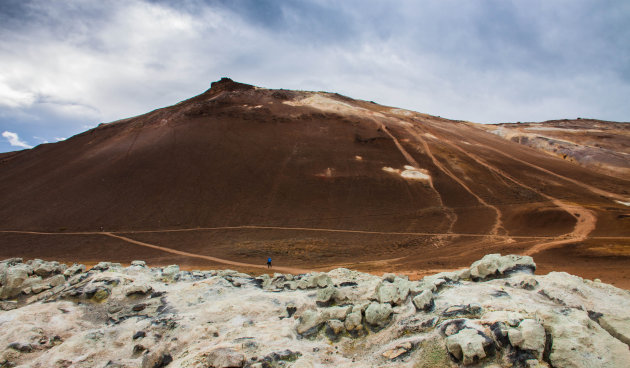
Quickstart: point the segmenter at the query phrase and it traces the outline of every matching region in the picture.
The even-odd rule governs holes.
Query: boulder
[[[337,319],[343,321],[348,314],[352,312],[353,308],[350,304],[347,306],[338,306],[326,308],[320,310],[320,315],[322,320]]]
[[[162,368],[168,366],[173,360],[171,354],[165,350],[156,350],[154,351],[150,351],[143,356],[141,368]],[[142,351],[145,347],[139,346],[138,350]],[[136,349],[134,346],[134,352]]]
[[[552,339],[549,360],[553,367],[577,367],[581,368],[602,367],[627,367],[630,360],[630,352],[627,345],[616,339],[598,325],[595,321],[591,320],[586,312],[576,309],[562,308],[542,312],[538,314],[544,327],[551,335]]]
[[[381,303],[388,303],[396,305],[402,304],[406,299],[409,293],[410,289],[410,284],[407,280],[397,277],[391,282],[384,280],[376,286],[376,299]]]
[[[357,332],[363,330],[362,319],[362,315],[360,311],[358,312],[353,312],[347,315],[345,319],[344,324],[345,329],[351,332]]]
[[[454,356],[457,360],[462,361],[464,365],[472,364],[476,359],[481,360],[486,357],[485,347],[491,345],[491,340],[475,329],[465,328],[457,333],[446,338],[446,344],[448,352]]]
[[[324,322],[318,312],[313,310],[308,310],[304,311],[298,320],[298,325],[296,329],[298,334],[307,336],[315,334],[318,332],[319,328],[322,324]]]
[[[324,273],[318,273],[314,274],[309,277],[307,282],[308,288],[317,288],[315,287],[324,288],[333,285],[331,278],[326,274]]]
[[[243,367],[245,364],[245,356],[241,353],[233,349],[229,348],[217,348],[207,353],[206,358],[206,363],[208,367],[217,368],[222,368]]]
[[[40,261],[40,263],[36,264],[34,267],[34,273],[39,276],[45,278],[51,275],[55,270],[55,268],[53,264],[48,262]]]
[[[367,308],[365,312],[365,316],[366,322],[373,326],[380,327],[384,327],[389,321],[391,315],[393,311],[391,305],[386,303],[371,303]]]
[[[338,338],[345,330],[344,324],[341,320],[331,319],[326,322],[326,333],[329,338],[333,339],[333,340]]]
[[[105,262],[99,262],[98,264],[94,266],[91,270],[98,271],[106,271],[110,269],[111,268],[120,268],[123,266],[119,263]]]
[[[63,272],[64,276],[68,278],[81,273],[84,273],[86,269],[86,266],[82,264],[74,264]]]
[[[46,280],[48,283],[52,288],[65,284],[66,280],[65,278],[62,274],[58,274],[54,276],[47,279]]]
[[[534,273],[536,266],[532,258],[528,256],[512,255],[501,256],[500,254],[490,254],[485,256],[480,260],[473,263],[470,268],[470,272],[472,280],[481,280],[493,278],[501,278],[517,272]]]
[[[125,294],[126,296],[139,295],[145,295],[152,292],[152,287],[147,284],[141,283],[139,284],[134,284],[129,286],[125,288]]]
[[[169,265],[162,270],[162,279],[166,281],[171,281],[175,280],[175,277],[179,274],[180,270],[179,266],[177,265]]]
[[[317,293],[317,297],[316,301],[317,305],[324,306],[329,305],[333,302],[336,290],[336,288],[332,286],[328,286],[326,287],[318,290]]]
[[[512,328],[508,329],[508,337],[511,345],[519,348],[522,350],[526,350],[534,352],[536,357],[539,359],[541,358],[545,347],[546,339],[544,327],[536,321],[532,319],[525,319],[519,324],[518,328]]]
[[[304,279],[299,279],[301,280],[298,280],[296,284],[297,284],[297,288],[304,290],[308,288],[309,284],[309,282],[308,281]]]
[[[142,268],[146,267],[146,262],[141,260],[135,260],[131,262],[131,266],[138,267],[142,267]]]
[[[2,292],[0,296],[1,299],[10,299],[15,297],[19,295],[22,291],[24,282],[29,278],[29,270],[33,270],[25,264],[19,264],[17,265],[6,269],[3,283]]]
[[[429,290],[424,290],[422,293],[413,298],[413,303],[417,310],[422,311],[429,311],[433,308],[434,304],[433,297],[433,293]]]

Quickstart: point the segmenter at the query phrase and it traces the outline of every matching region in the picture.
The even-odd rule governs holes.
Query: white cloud
[[[209,83],[225,75],[241,82],[272,88],[325,90],[436,115],[479,122],[530,121],[579,116],[627,121],[630,111],[626,98],[630,93],[630,72],[628,68],[630,27],[620,14],[629,14],[630,5],[615,1],[609,6],[596,6],[582,1],[560,2],[532,1],[525,4],[514,2],[399,1],[395,7],[370,1],[232,2],[186,2],[133,0],[118,2],[63,2],[31,0],[25,8],[11,13],[17,21],[0,27],[0,120],[9,115],[23,127],[29,124],[48,128],[27,132],[9,125],[2,126],[24,136],[65,137],[100,123],[133,116],[189,98],[209,87]]]
[[[3,131],[2,136],[8,141],[11,146],[26,148],[32,148],[32,146],[23,141],[19,138],[18,134],[11,132],[7,131]]]
[[[18,90],[12,88],[8,85],[0,78],[0,105],[12,108],[16,108],[30,106],[35,101],[35,97],[32,93]]]

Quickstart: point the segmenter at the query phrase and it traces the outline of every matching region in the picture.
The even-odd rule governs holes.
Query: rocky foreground
[[[608,285],[557,272],[542,276],[533,275],[536,266],[530,257],[491,254],[460,271],[436,274],[415,282],[390,273],[380,277],[344,269],[301,275],[276,274],[256,277],[230,270],[181,272],[179,267],[149,268],[140,260],[128,267],[104,262],[87,271],[84,265],[71,266],[38,260],[9,259],[0,263],[0,366],[55,367],[416,367],[630,367],[630,292]]]

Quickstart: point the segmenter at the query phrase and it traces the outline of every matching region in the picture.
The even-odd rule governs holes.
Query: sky
[[[344,95],[439,116],[483,123],[495,123],[583,117],[630,122],[630,1],[624,0],[468,0],[381,0],[205,0],[124,0],[100,1],[0,0],[0,153],[65,139],[100,124],[137,115],[198,95],[222,77],[263,87],[336,92]]]

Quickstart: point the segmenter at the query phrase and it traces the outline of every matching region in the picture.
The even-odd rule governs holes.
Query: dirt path
[[[249,225],[244,225],[240,226],[208,227],[202,227],[174,229],[136,230],[127,230],[123,231],[109,232],[111,234],[119,233],[120,234],[161,233],[200,231],[225,230],[245,230],[250,229],[300,231],[327,232],[338,233],[372,234],[375,235],[397,235],[420,236],[443,236],[466,237],[477,237],[481,238],[490,237],[497,237],[489,234],[461,233],[446,233],[424,232],[393,232],[360,230],[335,229],[325,228],[290,227],[274,226]],[[102,235],[108,232],[45,232],[31,231],[9,230],[0,230],[0,233],[33,234],[34,235]],[[549,236],[518,236],[498,235],[498,237],[525,239],[549,239],[554,238]]]
[[[573,184],[584,188],[590,191],[595,194],[623,201],[628,201],[629,198],[616,193],[609,192],[604,190],[568,177],[567,177],[521,159],[517,158],[502,151],[487,145],[484,145],[484,147],[502,155],[513,160],[531,167],[535,169],[569,182]]]
[[[433,191],[435,192],[439,202],[440,206],[445,209],[447,218],[450,222],[447,232],[451,234],[457,219],[457,215],[453,209],[449,207],[445,206],[444,202],[441,195],[438,190],[434,186],[432,178],[429,178],[429,184]],[[376,122],[380,127],[394,142],[396,146],[401,153],[405,158],[410,165],[416,168],[420,168],[420,166],[416,160],[405,149],[399,141],[387,128],[384,124]],[[432,158],[432,156],[429,150],[429,154]]]
[[[213,261],[219,263],[235,266],[247,267],[263,269],[267,269],[266,265],[253,264],[233,261],[215,257],[202,255],[173,249],[138,241],[133,239],[107,232],[100,233],[100,234],[118,239],[141,246],[159,250],[169,253],[195,258]],[[303,269],[287,267],[273,267],[273,271],[279,271],[287,273],[298,274],[311,272],[311,271]]]
[[[546,194],[534,188],[519,181],[515,178],[503,171],[489,164],[478,156],[467,151],[451,142],[446,139],[442,138],[443,141],[461,152],[465,154],[479,164],[524,188],[536,193],[549,200],[555,205],[568,213],[576,219],[576,223],[572,232],[559,237],[552,241],[539,243],[524,252],[525,255],[532,255],[541,251],[561,245],[573,242],[584,241],[595,228],[597,219],[593,212],[585,208],[578,205],[565,202],[559,199]],[[529,166],[538,167],[535,165],[529,164]],[[513,159],[521,162],[521,160],[514,158]],[[506,157],[513,158],[507,154]]]
[[[421,135],[422,133],[416,131],[409,128],[405,128],[407,132],[419,141],[427,154],[438,168],[456,182],[476,199],[479,203],[488,208],[492,209],[495,213],[495,222],[491,230],[491,235],[498,235],[500,229],[503,229],[504,233],[507,233],[502,223],[500,210],[495,206],[488,203],[473,191],[470,188],[467,184],[447,168],[433,155],[427,142]]]

